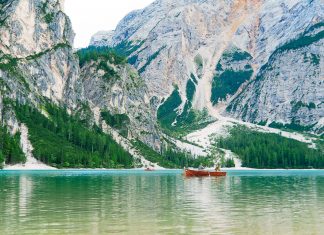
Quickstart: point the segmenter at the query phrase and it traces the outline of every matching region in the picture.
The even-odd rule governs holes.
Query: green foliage
[[[212,83],[212,93],[211,100],[214,105],[218,103],[219,100],[225,100],[227,95],[231,95],[235,94],[239,87],[246,81],[250,79],[253,73],[253,70],[243,71],[226,70],[218,76],[215,76]]]
[[[17,65],[18,65],[18,59],[14,58],[9,55],[2,54],[0,51],[0,70],[2,70],[7,71],[11,73],[15,73]]]
[[[182,113],[176,118],[177,122],[175,126],[169,128],[169,134],[175,137],[180,137],[180,138],[196,130],[204,128],[208,125],[213,122],[209,117],[207,108],[202,110],[202,111],[195,110],[191,108],[191,103],[187,102]]]
[[[129,58],[128,59],[128,63],[132,65],[136,65],[134,64],[136,63],[138,59],[138,55],[135,55]]]
[[[106,61],[100,61],[98,66],[98,70],[103,70],[104,72],[103,78],[107,81],[112,78],[119,78],[118,74],[112,67],[108,65]]]
[[[158,51],[155,52],[155,53],[148,57],[146,63],[139,69],[139,73],[143,73],[146,69],[151,63],[151,62],[157,58],[160,53],[166,46],[161,47]]]
[[[219,62],[216,67],[216,74],[213,79],[212,86],[212,90],[211,101],[214,105],[221,101],[226,100],[227,95],[234,95],[242,84],[250,79],[253,73],[253,69],[249,62],[253,57],[247,52],[241,50],[236,48],[223,53],[222,58]],[[232,64],[236,64],[239,62],[241,66],[246,65],[239,70],[237,68],[233,68]]]
[[[260,71],[256,78],[256,81],[264,79],[264,75],[267,71],[271,71],[273,69],[271,65],[273,64],[273,60],[277,57],[277,55],[286,51],[299,49],[300,48],[306,47],[314,43],[315,43],[324,38],[324,30],[321,31],[313,35],[309,35],[307,34],[317,29],[323,27],[324,23],[323,21],[319,23],[312,26],[307,30],[299,37],[283,45],[275,50],[275,51],[270,57],[267,63],[261,67]],[[312,63],[317,63],[316,58],[314,59],[316,60],[312,59]]]
[[[82,67],[87,63],[92,61],[100,63],[98,65],[98,70],[103,70],[104,74],[102,78],[106,80],[107,81],[112,78],[120,79],[119,78],[118,72],[109,64],[120,65],[125,65],[126,63],[126,59],[125,57],[118,54],[114,48],[104,47],[98,47],[90,46],[90,47],[79,50],[77,53],[79,60],[80,67]]]
[[[54,17],[54,13],[50,13],[46,14],[44,18],[46,23],[49,24],[53,22]]]
[[[227,159],[226,159],[223,166],[227,168],[231,168],[235,167],[235,164],[234,159],[230,158],[229,158]]]
[[[296,39],[291,41],[283,46],[277,49],[275,53],[278,52],[282,53],[282,52],[290,50],[293,50],[308,46],[324,38],[324,30],[321,31],[314,35],[307,36],[306,34],[307,32],[300,37]]]
[[[49,0],[45,0],[47,1],[41,2],[40,9],[42,14],[46,14],[46,12],[48,8],[48,4]]]
[[[307,144],[294,140],[286,138],[276,134],[262,133],[243,127],[237,127],[230,130],[230,137],[224,138],[220,138],[217,143],[218,147],[231,150],[241,158],[244,167],[263,168],[307,168],[311,167],[316,168],[324,168],[324,154],[323,149],[310,149]]]
[[[3,164],[5,160],[4,156],[2,152],[2,148],[0,151],[0,169],[3,169],[4,165]]]
[[[304,108],[302,107],[307,108],[310,110],[313,109],[316,109],[316,105],[312,102],[308,104],[306,104],[301,101],[295,102],[294,101],[290,103],[293,105],[292,110],[293,113],[295,113],[299,111],[299,109]]]
[[[193,73],[191,73],[190,77],[195,84],[199,84],[198,83],[197,79]]]
[[[268,67],[269,70],[271,68],[270,64],[273,59],[277,54],[282,53],[289,50],[295,50],[304,47],[308,46],[324,38],[324,30],[321,31],[313,35],[306,35],[309,33],[315,30],[315,29],[323,27],[324,23],[323,21],[319,23],[312,26],[307,30],[299,37],[293,40],[278,48],[271,56],[268,63],[263,66],[262,65],[261,71],[265,71]],[[259,79],[263,78],[259,75]],[[314,62],[316,63],[316,58]]]
[[[248,60],[252,59],[252,57],[248,52],[242,51],[236,51],[234,52],[232,57],[234,61]]]
[[[202,111],[193,110],[191,101],[193,97],[195,86],[193,82],[190,80],[192,85],[187,86],[187,93],[188,99],[181,114],[179,116],[176,109],[181,105],[182,101],[177,87],[171,95],[159,108],[157,113],[157,117],[160,124],[166,133],[172,136],[177,137],[181,137],[195,130],[203,128],[212,122],[209,119],[208,111],[206,109]]]
[[[218,72],[222,72],[223,71],[223,67],[221,63],[219,62],[216,67],[216,71]]]
[[[166,168],[175,169],[173,168],[193,167],[197,167],[200,165],[207,166],[205,167],[210,167],[214,165],[213,160],[211,157],[201,157],[195,158],[189,154],[173,150],[171,148],[167,149],[162,153],[158,153],[143,143],[139,141],[135,141],[137,142],[133,142],[134,147],[148,160],[153,163],[157,163],[161,166]]]
[[[43,108],[48,113],[49,117],[48,119],[37,110],[26,105],[22,105],[16,104],[15,109],[17,117],[21,123],[25,123],[28,127],[31,141],[34,148],[33,153],[35,157],[45,163],[55,167],[62,168],[129,168],[133,166],[133,160],[132,156],[116,143],[109,135],[105,134],[97,127],[90,128],[85,124],[76,116],[70,116],[66,110],[50,104]]]
[[[312,64],[316,66],[319,65],[320,61],[320,56],[318,55],[316,55],[312,53],[311,56],[311,60]]]
[[[5,26],[6,26],[6,22],[5,22],[8,17],[8,16],[6,17],[2,17],[5,16],[5,13],[3,9],[5,5],[3,4],[7,3],[8,0],[0,0],[0,27]]]
[[[306,32],[306,33],[313,32],[313,31],[322,27],[324,27],[324,21],[320,22],[319,22],[315,24],[310,27],[309,28]]]
[[[194,101],[193,100],[194,95],[196,91],[196,87],[194,83],[191,79],[189,79],[186,86],[186,90],[187,100],[190,102]]]
[[[48,24],[52,23],[54,18],[55,14],[51,12],[52,13],[48,13],[49,8],[48,3],[49,5],[49,1],[47,0],[43,2],[42,2],[40,6],[41,13],[44,15],[44,19],[47,24]]]
[[[140,48],[145,43],[144,39],[143,41],[135,41],[137,42],[129,41],[123,41],[113,48],[116,53],[125,57],[128,57]]]
[[[170,127],[175,120],[177,116],[177,114],[176,110],[181,104],[182,103],[181,98],[177,87],[168,98],[159,108],[157,112],[157,117],[160,123],[160,124],[163,128],[167,128]]]
[[[12,137],[5,127],[0,127],[0,164],[2,164],[4,160],[6,164],[13,164],[22,163],[26,162],[26,158],[20,147],[20,134],[18,133]]]
[[[52,48],[42,51],[42,52],[27,56],[26,59],[29,60],[34,60],[39,58],[48,53],[52,51],[55,51],[61,48],[71,48],[71,45],[70,45],[66,43],[59,43],[57,44]]]
[[[239,50],[234,50],[236,51],[231,51],[224,54],[223,57],[226,58],[230,59],[230,61],[235,62],[235,61],[250,60],[252,59],[252,57],[248,52]]]
[[[113,128],[119,130],[119,133],[125,137],[129,136],[128,135],[128,125],[130,124],[130,120],[128,116],[125,114],[117,114],[113,115],[108,111],[103,111],[102,113],[101,111],[101,116],[106,123]]]
[[[203,67],[203,59],[201,55],[199,54],[195,56],[194,61],[196,65],[198,70],[201,70]]]
[[[117,65],[126,63],[126,57],[122,56],[116,52],[117,51],[113,48],[107,47],[98,47],[90,46],[90,47],[78,50],[77,53],[79,60],[80,67],[82,67],[87,63],[93,61],[98,61],[100,60],[109,61],[110,64],[115,64]]]
[[[11,55],[3,54],[1,50],[0,52],[0,70],[4,71],[11,75],[11,76],[16,78],[16,80],[22,84],[24,88],[26,88],[28,92],[30,90],[29,85],[22,74],[19,70],[19,66],[18,65],[19,59],[17,58],[12,57]]]
[[[293,120],[293,122],[289,124],[276,123],[276,122],[271,123],[269,126],[270,127],[278,129],[280,129],[288,131],[293,131],[304,132],[311,131],[314,126],[315,125],[307,126],[303,126],[298,123],[297,122]]]

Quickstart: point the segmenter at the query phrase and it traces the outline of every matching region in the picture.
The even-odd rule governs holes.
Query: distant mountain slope
[[[157,0],[146,8],[132,12],[124,18],[113,32],[102,33],[93,36],[91,44],[123,47],[130,52],[129,61],[137,68],[147,84],[150,98],[161,103],[174,92],[174,85],[178,87],[181,100],[176,109],[174,120],[186,110],[186,104],[189,99],[186,92],[189,83],[195,81],[192,108],[198,110],[208,109],[210,115],[215,116],[221,113],[247,121],[257,123],[302,126],[306,129],[322,133],[324,111],[323,106],[323,38],[324,6],[322,0],[280,0],[276,1],[264,0],[231,0],[227,1],[199,0]],[[248,55],[248,60],[239,58],[235,52]],[[303,39],[307,40],[315,37],[304,45],[299,44]],[[299,45],[289,49],[294,42]]]

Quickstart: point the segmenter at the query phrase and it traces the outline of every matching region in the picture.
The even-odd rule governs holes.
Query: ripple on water
[[[0,234],[61,234],[168,234],[320,234],[324,229],[324,175],[322,171],[242,171],[229,172],[229,177],[219,178],[185,178],[181,175],[181,171],[162,171],[148,173],[141,171],[55,171],[45,172],[0,172]]]

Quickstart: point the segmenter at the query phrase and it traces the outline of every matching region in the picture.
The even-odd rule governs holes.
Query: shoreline
[[[63,169],[53,168],[20,168],[10,167],[6,168],[0,169],[0,173],[2,171],[22,171],[20,172],[27,171],[145,171],[146,168],[138,168],[124,169],[126,168],[120,169],[96,168],[95,169],[89,168],[67,168]],[[288,169],[279,168],[271,169],[265,169],[251,168],[247,168],[241,167],[243,168],[221,168],[222,171],[306,171],[323,170],[324,172],[324,169],[292,169],[294,168]],[[180,168],[177,169],[159,168],[157,169],[153,169],[153,173],[155,171],[161,171],[159,172],[168,171],[180,171],[184,170]],[[205,170],[211,171],[215,169],[212,168],[206,168]]]

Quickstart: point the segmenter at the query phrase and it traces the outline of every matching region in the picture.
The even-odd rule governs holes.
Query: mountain
[[[64,168],[109,168],[153,166],[182,167],[189,162],[198,162],[188,153],[184,153],[168,138],[164,137],[157,123],[153,105],[149,99],[147,86],[134,67],[127,63],[126,57],[109,48],[88,48],[77,51],[73,49],[74,34],[69,17],[63,12],[64,0],[9,0],[0,2],[0,110],[1,114],[0,143],[0,166],[19,168],[29,167],[34,168],[49,168],[42,163],[53,167]],[[167,153],[173,159],[163,159]]]
[[[1,144],[3,150],[0,155],[5,158],[7,164],[11,164],[28,161],[35,162],[34,157],[50,165],[61,167],[101,167],[132,166],[128,159],[123,159],[122,156],[133,157],[143,159],[137,154],[128,155],[128,144],[122,145],[115,143],[123,137],[116,128],[111,130],[101,129],[108,134],[99,132],[93,126],[102,127],[109,112],[109,119],[126,129],[131,129],[126,134],[149,144],[154,148],[159,149],[161,141],[157,129],[154,125],[154,118],[149,115],[150,104],[145,98],[146,88],[135,70],[124,63],[117,65],[116,60],[109,65],[108,58],[86,63],[80,66],[78,56],[73,49],[74,33],[72,29],[70,20],[63,11],[63,1],[27,0],[1,1],[0,28],[0,65],[1,91],[0,98],[2,127],[1,134],[9,140],[2,139]],[[99,82],[100,73],[108,68],[113,71],[113,76],[109,74]],[[140,120],[133,116],[140,111],[142,115]],[[11,138],[8,132],[16,137],[9,142]],[[117,156],[111,156],[113,148]],[[104,159],[105,154],[110,160]],[[82,156],[87,159],[81,161]],[[125,121],[121,117],[127,117]]]
[[[213,167],[218,160],[225,166],[239,165],[265,168],[282,167],[324,167],[322,132],[323,128],[323,7],[320,1],[257,1],[159,0],[144,9],[134,11],[127,15],[112,32],[100,32],[93,37],[89,47],[78,50],[73,49],[74,34],[69,17],[64,12],[62,0],[1,0],[0,8],[0,167],[13,168],[111,168],[156,167],[179,168],[203,165]],[[298,129],[298,134],[282,130],[283,128]]]
[[[323,68],[323,50],[324,8],[321,0],[281,0],[277,1],[263,0],[223,0],[219,1],[205,0],[157,0],[146,8],[129,13],[118,25],[114,31],[94,35],[90,45],[99,46],[122,47],[130,52],[129,62],[134,65],[146,82],[150,99],[160,104],[155,107],[164,107],[166,101],[176,97],[179,101],[166,112],[172,113],[167,124],[182,125],[179,120],[193,112],[201,111],[207,109],[210,116],[218,117],[219,115],[233,117],[247,122],[278,127],[286,127],[323,134],[324,99]]]

